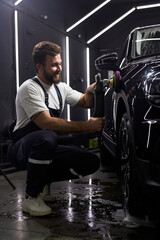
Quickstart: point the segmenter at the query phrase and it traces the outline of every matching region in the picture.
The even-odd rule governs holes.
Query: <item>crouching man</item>
[[[87,121],[69,121],[65,120],[60,117],[65,104],[87,108],[93,107],[94,101],[93,93],[95,84],[89,86],[84,94],[74,90],[65,83],[61,81],[62,64],[61,55],[61,48],[56,44],[46,41],[38,43],[34,48],[32,55],[35,66],[37,71],[37,75],[31,79],[26,80],[20,87],[17,93],[16,100],[16,107],[17,121],[13,131],[11,143],[8,150],[8,156],[13,165],[18,169],[22,170],[27,169],[26,190],[25,199],[22,205],[22,210],[33,216],[42,216],[52,214],[52,209],[45,202],[54,200],[51,194],[49,186],[51,182],[60,181],[79,178],[93,173],[99,169],[99,158],[94,154],[84,149],[79,148],[75,146],[63,145],[58,144],[59,134],[63,133],[94,132],[101,132],[103,124],[103,118],[92,118]]]

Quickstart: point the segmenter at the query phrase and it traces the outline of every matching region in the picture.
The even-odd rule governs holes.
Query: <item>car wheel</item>
[[[143,207],[142,206],[143,200],[140,189],[136,181],[135,164],[135,153],[133,136],[132,127],[128,117],[126,113],[122,116],[122,117],[119,129],[118,140],[118,161],[119,167],[122,192],[123,204],[125,215],[130,214],[134,216],[140,216],[144,215]]]

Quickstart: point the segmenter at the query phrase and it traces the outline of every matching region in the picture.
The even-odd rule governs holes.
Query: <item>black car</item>
[[[108,161],[108,154],[114,157],[117,171],[120,177],[121,182],[124,208],[126,212],[132,215],[140,217],[157,214],[160,209],[160,25],[151,25],[153,26],[139,27],[131,32],[128,37],[120,60],[117,53],[106,54],[96,59],[95,66],[99,72],[96,77],[97,81],[97,88],[95,94],[96,103],[95,116],[105,117],[105,123],[101,139],[101,157],[103,163]],[[113,77],[104,79],[106,75],[113,71]]]

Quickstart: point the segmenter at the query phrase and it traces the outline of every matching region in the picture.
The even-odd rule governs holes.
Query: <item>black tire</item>
[[[119,172],[121,183],[122,194],[123,202],[123,206],[125,214],[125,215],[130,214],[134,216],[141,217],[145,216],[144,215],[144,208],[143,197],[141,193],[142,192],[137,182],[136,176],[135,159],[135,150],[133,134],[132,126],[130,121],[126,113],[122,116],[122,118],[120,124],[118,136],[118,146],[117,150],[118,158]]]

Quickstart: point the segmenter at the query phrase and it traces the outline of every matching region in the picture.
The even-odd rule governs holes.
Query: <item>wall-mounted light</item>
[[[140,6],[135,7],[139,10],[142,9],[150,8],[159,7],[160,7],[160,3],[156,3],[158,4],[152,4]]]
[[[14,5],[18,5],[19,3],[23,1],[24,0],[17,0]]]
[[[18,90],[19,86],[19,54],[18,39],[18,13],[16,9],[14,14],[15,26],[15,51],[16,67],[16,90]]]
[[[135,6],[134,8],[131,9],[124,14],[120,17],[117,19],[112,23],[105,28],[86,42],[89,44],[90,43],[100,36],[111,28],[126,17],[132,13],[132,12],[136,10]]]
[[[66,28],[66,32],[69,32],[70,31],[81,23],[92,15],[97,11],[110,2],[112,0],[107,0],[105,1],[101,4],[86,15],[74,24],[70,27],[67,29]]]
[[[86,51],[86,55],[87,69],[87,89],[89,87],[90,83],[90,50],[87,46]],[[91,113],[89,108],[88,111],[88,119],[90,119]]]
[[[70,37],[66,36],[66,71],[67,85],[71,86],[70,85],[70,74],[69,67],[70,69],[69,54],[69,38]],[[71,106],[67,105],[67,120],[70,121],[70,107]]]

